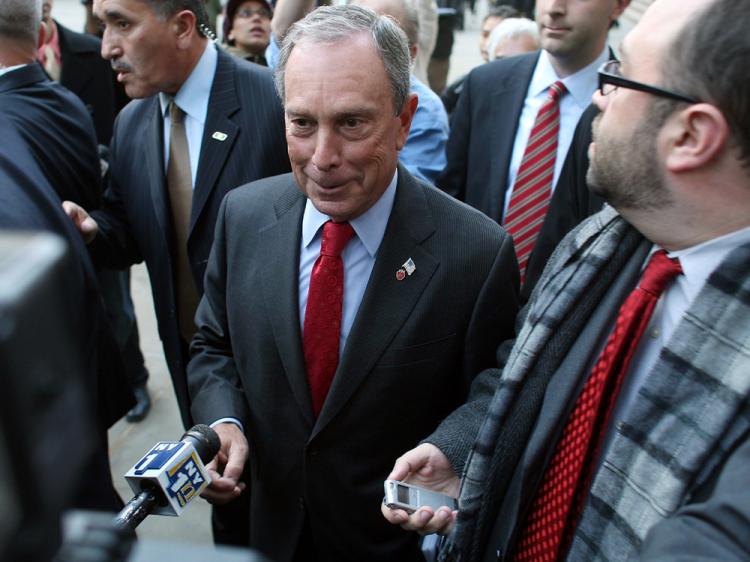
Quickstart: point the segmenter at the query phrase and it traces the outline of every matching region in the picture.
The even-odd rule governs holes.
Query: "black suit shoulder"
[[[59,84],[48,79],[39,65],[35,63],[4,75],[0,80],[0,114],[6,117],[13,123],[45,175],[61,199],[73,200],[89,209],[98,206],[101,191],[99,162],[94,131],[90,116],[79,98]]]
[[[491,91],[492,87],[497,85],[499,80],[509,78],[519,79],[528,81],[539,57],[540,51],[533,52],[496,60],[481,65],[471,70],[467,77],[471,80],[471,85],[487,84],[491,87],[487,92]]]
[[[56,22],[60,43],[62,70],[59,82],[78,96],[82,101],[93,119],[99,144],[108,145],[111,137],[114,119],[118,111],[118,89],[122,90],[121,86],[116,83],[115,76],[108,62],[101,57],[101,40],[94,36],[73,31]]]

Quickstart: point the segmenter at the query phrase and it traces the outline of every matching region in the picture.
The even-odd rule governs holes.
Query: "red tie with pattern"
[[[668,258],[664,250],[654,253],[643,273],[639,284],[621,306],[612,332],[578,398],[542,480],[531,508],[519,535],[514,562],[551,562],[563,558],[571,540],[586,498],[606,427],[624,376],[639,340],[646,328],[658,299],[667,286],[682,270],[678,261]]]
[[[318,416],[325,400],[338,364],[340,335],[344,288],[344,271],[341,253],[355,232],[349,222],[337,223],[330,221],[324,223],[320,254],[315,263],[311,273],[303,331],[303,349],[314,414]]]
[[[521,283],[523,283],[527,264],[548,208],[551,195],[558,141],[559,125],[559,99],[567,91],[564,84],[558,81],[549,88],[548,97],[539,110],[528,140],[515,182],[504,221],[505,230],[512,236],[521,274]]]

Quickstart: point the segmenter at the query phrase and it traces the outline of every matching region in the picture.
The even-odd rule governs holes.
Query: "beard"
[[[663,105],[652,103],[641,122],[633,133],[626,137],[617,135],[617,131],[604,132],[600,130],[601,114],[596,117],[592,125],[595,146],[587,174],[587,182],[591,191],[605,199],[614,209],[651,210],[663,208],[671,203],[671,196],[664,185],[664,178],[658,158],[656,147],[656,138],[672,109],[667,113]]]

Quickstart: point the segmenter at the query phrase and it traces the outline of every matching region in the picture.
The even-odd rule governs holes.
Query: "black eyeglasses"
[[[602,65],[598,70],[599,90],[603,97],[614,91],[619,87],[640,91],[654,95],[674,99],[680,101],[691,103],[701,103],[700,99],[668,90],[627,79],[622,76],[620,70],[620,62],[616,60],[610,60]]]
[[[272,15],[270,11],[266,8],[260,8],[256,9],[250,8],[244,8],[237,11],[234,17],[243,18],[251,18],[256,15],[259,15],[261,18],[270,19]]]

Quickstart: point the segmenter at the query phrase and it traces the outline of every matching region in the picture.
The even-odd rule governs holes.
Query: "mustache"
[[[132,67],[126,63],[121,61],[116,61],[118,62],[113,62],[111,65],[113,71],[117,73],[118,72],[132,72]]]

